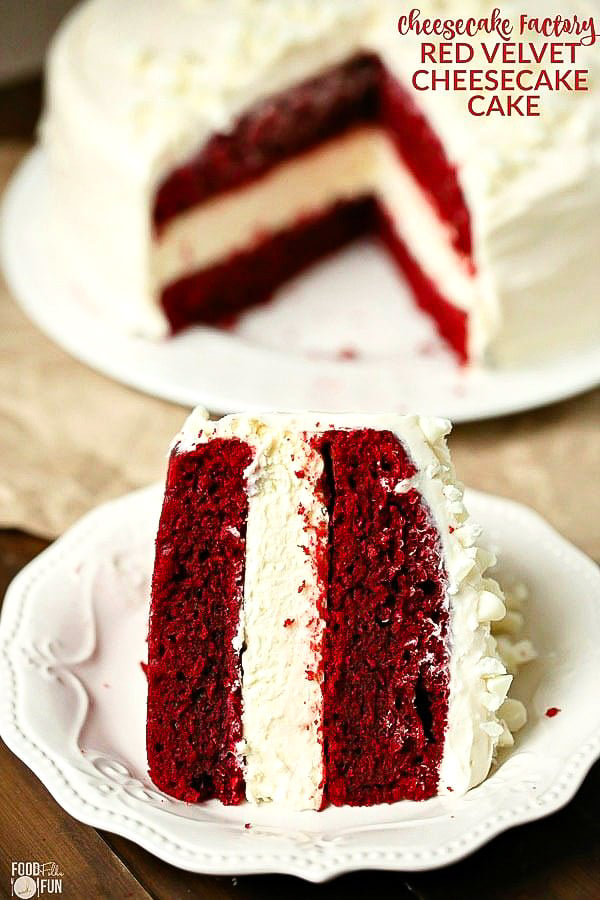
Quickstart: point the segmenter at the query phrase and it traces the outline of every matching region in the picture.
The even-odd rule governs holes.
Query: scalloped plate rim
[[[375,859],[373,850],[347,851],[347,858],[334,849],[330,861],[324,853],[287,853],[274,854],[269,862],[255,862],[251,851],[242,862],[240,855],[231,865],[214,855],[214,864],[205,859],[199,862],[170,851],[139,831],[147,827],[132,814],[121,813],[122,822],[115,823],[109,810],[97,809],[90,812],[81,801],[72,799],[66,774],[60,771],[58,759],[49,754],[20,732],[17,721],[10,718],[10,708],[14,697],[8,688],[0,707],[0,735],[6,744],[35,774],[54,798],[68,813],[81,822],[128,838],[163,860],[187,871],[219,875],[236,875],[278,873],[294,875],[317,884],[348,872],[364,869],[396,871],[418,871],[440,868],[463,859],[501,833],[513,827],[543,818],[559,810],[574,797],[591,767],[600,754],[600,727],[596,726],[585,738],[577,753],[563,760],[552,798],[539,805],[541,797],[530,800],[526,806],[494,821],[486,820],[479,824],[479,834],[453,839],[449,844],[463,843],[459,848],[438,847],[437,858],[424,859],[427,853],[400,850],[394,859]],[[152,485],[106,503],[92,510],[15,576],[6,593],[0,621],[0,661],[3,671],[9,670],[14,678],[14,665],[6,648],[6,636],[20,626],[18,614],[32,585],[46,568],[55,568],[74,546],[89,540],[100,523],[121,507],[162,490],[162,485]],[[541,528],[585,569],[596,581],[600,579],[596,564],[565,539],[536,512],[515,501],[469,489],[467,499],[491,504],[531,521]],[[171,840],[159,834],[160,841]]]

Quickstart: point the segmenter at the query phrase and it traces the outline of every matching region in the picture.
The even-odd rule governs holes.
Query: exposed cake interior
[[[325,459],[325,495],[329,513],[329,565],[324,658],[324,737],[326,797],[335,805],[362,805],[407,799],[421,800],[436,793],[447,714],[448,692],[448,610],[446,584],[439,537],[420,496],[409,484],[416,470],[400,440],[389,431],[367,429],[358,431],[329,430],[316,442]]]
[[[444,790],[464,791],[486,776],[497,741],[511,739],[498,715],[511,680],[496,653],[488,622],[504,614],[501,593],[491,580],[480,577],[490,555],[475,548],[443,439],[445,423],[414,417],[372,417],[365,425],[356,417],[272,416],[263,418],[229,416],[217,423],[193,419],[173,448],[157,543],[149,637],[148,754],[152,779],[167,793],[192,802],[215,797],[228,804],[271,801],[297,809],[424,799]]]
[[[216,439],[185,454],[172,455],[157,541],[149,635],[147,745],[150,775],[155,783],[168,794],[192,802],[215,797],[227,804],[238,804],[244,797],[244,776],[237,748],[241,738],[241,694],[238,635],[243,594],[248,497],[245,473],[252,460],[252,449],[243,441]]]
[[[228,133],[214,135],[194,158],[168,175],[156,192],[153,214],[156,233],[155,276],[170,325],[175,331],[193,321],[215,322],[271,296],[278,285],[323,255],[364,233],[379,234],[392,257],[407,275],[417,301],[433,318],[442,334],[461,358],[466,358],[466,318],[475,286],[468,210],[456,174],[435,134],[407,94],[374,54],[364,54],[259,103],[236,121]]]
[[[340,248],[364,232],[366,223],[374,219],[374,202],[368,198],[359,198],[351,201],[334,203],[323,212],[305,215],[290,228],[277,231],[267,238],[259,238],[247,249],[235,252],[224,260],[201,269],[168,284],[162,292],[162,305],[174,332],[195,321],[227,324],[230,318],[250,306],[265,302],[284,281],[298,274],[323,256]]]
[[[228,133],[214,135],[193,159],[170,174],[159,187],[154,201],[153,218],[155,227],[159,233],[169,221],[185,210],[202,202],[215,195],[241,186],[255,180],[285,160],[305,152],[362,122],[373,122],[377,116],[378,101],[379,67],[376,58],[366,55],[357,58],[255,105],[249,112],[239,118]]]

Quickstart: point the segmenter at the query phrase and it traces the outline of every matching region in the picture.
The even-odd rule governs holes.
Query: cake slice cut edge
[[[512,732],[526,720],[523,706],[507,696],[512,679],[500,657],[489,625],[506,615],[498,583],[484,576],[494,557],[476,543],[481,531],[470,522],[446,446],[448,420],[418,416],[309,413],[234,415],[212,422],[200,408],[191,415],[172,446],[164,507],[158,531],[149,634],[148,760],[151,778],[164,792],[191,802],[215,797],[225,803],[268,802],[295,809],[320,809],[327,805],[363,805],[407,799],[420,800],[442,793],[462,794],[486,778],[498,746],[512,744]]]

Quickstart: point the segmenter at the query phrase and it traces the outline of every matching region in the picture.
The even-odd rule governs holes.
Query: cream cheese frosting
[[[47,103],[41,131],[48,154],[57,252],[78,257],[85,270],[101,277],[112,316],[126,329],[154,337],[166,334],[167,325],[156,299],[154,245],[150,225],[151,202],[159,181],[200,147],[213,132],[229,129],[237,116],[255,102],[364,50],[373,50],[410,91],[440,137],[457,172],[471,215],[478,289],[462,295],[461,308],[468,308],[470,358],[507,365],[561,351],[577,349],[600,335],[600,304],[596,301],[600,262],[595,249],[600,238],[600,82],[592,76],[590,92],[580,94],[554,93],[544,96],[540,118],[475,118],[467,113],[464,93],[414,92],[409,80],[419,61],[414,41],[397,36],[397,5],[386,0],[300,0],[291,4],[267,0],[176,0],[167,7],[158,0],[88,0],[69,17],[54,41],[48,64]],[[483,0],[427,0],[422,15],[486,15],[494,5]],[[550,13],[543,0],[532,0],[528,12]],[[516,15],[520,10],[512,0],[503,6],[503,13]],[[589,49],[581,54],[582,65],[592,64]]]
[[[439,779],[439,792],[464,793],[487,777],[497,747],[512,744],[511,732],[522,726],[527,716],[521,703],[506,697],[513,677],[501,658],[490,625],[501,626],[507,612],[499,585],[484,574],[495,558],[477,543],[481,530],[470,520],[463,501],[463,488],[456,480],[446,444],[450,423],[444,419],[417,416],[329,414],[325,413],[236,415],[212,422],[201,408],[192,413],[172,446],[180,453],[214,437],[239,437],[257,448],[248,476],[250,481],[243,631],[242,684],[244,744],[239,751],[244,758],[249,800],[272,801],[295,808],[319,808],[322,796],[323,764],[319,732],[321,701],[319,677],[306,681],[304,670],[319,671],[318,643],[324,626],[317,599],[324,592],[315,566],[301,547],[317,548],[319,528],[327,521],[327,510],[320,504],[316,487],[323,465],[305,439],[332,428],[352,429],[369,428],[390,430],[401,440],[417,470],[417,475],[389,488],[396,491],[418,490],[440,536],[444,566],[448,576],[447,599],[450,618],[449,655],[450,659],[448,720]],[[300,686],[305,693],[301,706],[285,702]],[[305,519],[298,506],[308,509],[309,533],[304,532]],[[517,662],[512,640],[507,642],[513,665]],[[296,471],[306,467],[307,479],[298,479]],[[284,621],[294,619],[292,626],[284,627]]]

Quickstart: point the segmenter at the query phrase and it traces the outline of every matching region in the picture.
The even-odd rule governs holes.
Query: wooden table
[[[61,809],[34,775],[0,743],[0,897],[10,897],[11,862],[54,859],[64,873],[63,896],[70,898],[172,898],[197,897],[215,900],[255,898],[358,897],[369,891],[374,896],[388,895],[394,898],[483,898],[543,898],[549,900],[600,899],[600,763],[593,768],[574,801],[564,810],[547,819],[509,831],[466,860],[440,871],[419,874],[366,872],[345,876],[319,887],[287,876],[218,877],[191,875],[163,863],[128,840],[79,824]],[[0,136],[29,138],[38,113],[40,95],[39,80],[0,92]],[[20,532],[0,532],[0,596],[13,576],[46,546],[45,542]],[[463,426],[453,447],[462,472],[469,469],[469,455],[491,453],[498,438],[494,428],[485,424]],[[505,420],[507,431],[523,428],[542,445],[554,418],[564,419],[561,428],[569,429],[571,405],[563,404],[536,415],[533,426],[520,416]],[[510,493],[510,485],[497,484],[500,493]],[[482,483],[477,485],[491,490],[495,485]]]

